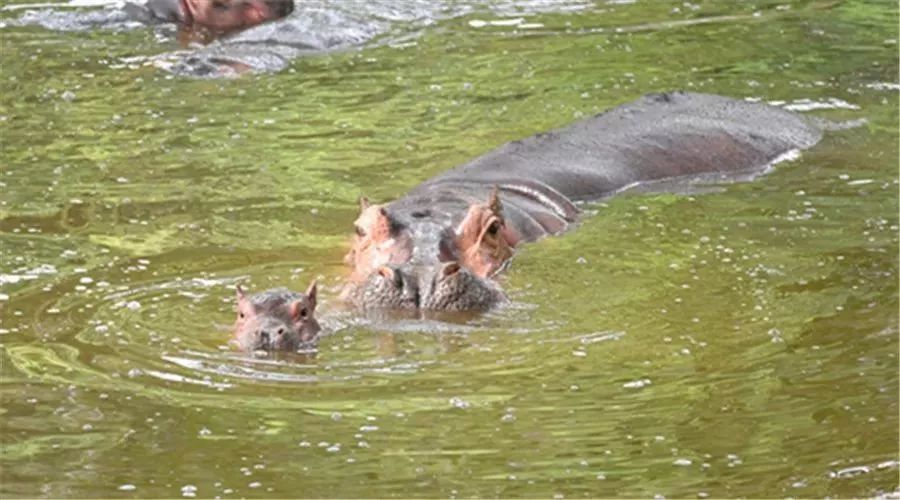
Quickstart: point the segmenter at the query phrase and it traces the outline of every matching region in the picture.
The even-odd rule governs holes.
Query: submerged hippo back
[[[804,117],[772,106],[705,94],[676,92],[650,95],[566,127],[509,143],[478,158],[427,181],[412,193],[431,189],[444,184],[497,184],[505,191],[514,191],[521,180],[528,180],[541,184],[540,189],[561,194],[573,201],[598,199],[633,183],[689,175],[739,172],[763,168],[780,155],[792,150],[809,148],[821,139],[821,131]]]

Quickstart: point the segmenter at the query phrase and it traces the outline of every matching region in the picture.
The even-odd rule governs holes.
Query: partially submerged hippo
[[[294,0],[134,0],[126,2],[120,6],[112,4],[100,9],[66,9],[66,4],[55,4],[55,8],[29,10],[17,20],[11,21],[12,25],[38,25],[49,29],[65,31],[80,31],[98,28],[126,29],[138,25],[174,24],[177,28],[182,42],[200,41],[206,43],[218,37],[235,33],[267,22],[284,18],[294,11]],[[45,4],[49,7],[54,4]]]
[[[135,4],[121,8],[110,5],[99,9],[72,9],[63,4],[46,4],[44,9],[29,9],[17,19],[0,22],[0,26],[36,25],[55,30],[76,31],[103,28],[121,30],[161,22],[192,26],[196,29],[179,28],[182,41],[209,41],[204,30],[195,31],[201,23],[219,34],[228,33],[205,46],[192,45],[190,49],[128,59],[130,63],[140,59],[177,75],[201,78],[227,77],[247,73],[277,72],[286,68],[298,57],[348,49],[372,43],[387,44],[398,41],[408,43],[410,36],[440,20],[481,12],[489,15],[512,16],[513,21],[532,14],[570,10],[575,3],[591,8],[591,0],[569,0],[565,2],[516,2],[512,0],[492,0],[484,2],[464,2],[453,0],[307,0],[285,3],[279,8],[278,0],[185,0],[200,5],[187,17],[178,0],[151,0],[145,5]],[[249,27],[257,18],[276,21]],[[226,15],[217,11],[223,5],[229,8]],[[205,4],[214,9],[199,8]]]
[[[717,176],[732,178],[740,174],[760,172],[784,154],[811,147],[822,138],[821,129],[808,118],[772,106],[711,95],[677,92],[650,95],[563,128],[509,143],[470,162],[425,181],[402,198],[385,205],[375,205],[363,200],[351,249],[345,260],[353,269],[342,296],[357,307],[446,310],[486,309],[506,299],[493,277],[508,264],[518,244],[565,231],[578,217],[577,203],[597,200],[649,181]]]
[[[294,0],[148,0],[145,4],[130,2],[125,4],[123,10],[131,19],[148,24],[164,22],[175,23],[184,37],[182,42],[195,41],[208,42],[218,37],[240,31],[266,22],[284,18],[294,10]]]
[[[236,286],[237,300],[237,316],[233,332],[233,339],[240,348],[247,351],[295,351],[302,347],[313,345],[318,338],[320,327],[315,317],[315,312],[317,301],[317,286],[314,280],[309,286],[305,293],[294,292],[284,288],[273,289],[258,293],[248,297],[240,286]]]

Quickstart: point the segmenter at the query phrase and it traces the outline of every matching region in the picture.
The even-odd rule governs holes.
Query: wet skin
[[[284,288],[272,289],[249,296],[238,285],[237,289],[237,316],[233,331],[233,340],[243,351],[296,351],[303,347],[314,346],[318,338],[320,327],[315,317],[315,311],[317,300],[317,287],[314,281],[304,293],[297,293]]]
[[[208,42],[216,37],[237,32],[266,22],[284,18],[294,10],[293,0],[149,0],[144,7],[133,4],[125,8],[135,17],[146,22],[172,22],[178,24],[182,41],[201,41]]]
[[[342,298],[362,309],[382,308],[442,310],[484,310],[506,300],[494,277],[507,266],[519,244],[566,231],[579,215],[576,203],[597,200],[642,183],[669,179],[726,178],[763,170],[784,153],[811,147],[821,139],[821,130],[808,119],[776,107],[716,96],[681,92],[651,95],[564,128],[510,143],[425,182],[400,199],[385,205],[373,205],[363,198],[350,251],[344,260],[353,268]]]

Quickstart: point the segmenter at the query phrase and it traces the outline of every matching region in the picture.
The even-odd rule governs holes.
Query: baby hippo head
[[[313,281],[304,293],[297,293],[284,288],[272,289],[249,296],[238,285],[237,289],[237,317],[234,327],[234,339],[241,349],[248,351],[262,350],[267,351],[295,351],[302,347],[314,344],[318,337],[320,327],[314,316],[316,304],[317,282]]]

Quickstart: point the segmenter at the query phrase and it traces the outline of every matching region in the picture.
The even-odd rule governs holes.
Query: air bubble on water
[[[250,488],[253,489],[261,487],[263,485],[259,482],[252,482],[248,484],[249,489]]]
[[[633,388],[637,389],[645,387],[651,385],[651,379],[642,379],[624,383],[623,386],[625,388]]]
[[[680,458],[673,461],[673,465],[680,466],[688,466],[692,464],[692,460],[684,458]]]
[[[450,405],[455,408],[462,409],[466,409],[471,407],[471,403],[462,399],[458,397],[453,397],[449,399]]]
[[[871,472],[871,468],[867,466],[856,466],[837,470],[839,471],[833,471],[829,473],[829,477],[838,479],[854,477]]]
[[[199,436],[208,436],[212,434],[212,431],[209,429],[205,427],[204,427],[200,429],[198,433]]]
[[[311,445],[312,444],[307,441],[302,441],[298,443],[298,446],[303,447],[310,447]]]
[[[195,497],[197,492],[197,487],[189,484],[182,487],[181,490],[182,496],[187,497]]]
[[[331,453],[335,453],[340,451],[341,447],[339,443],[337,443],[333,445],[327,448],[326,447],[326,451]]]
[[[134,491],[136,488],[136,486],[132,484],[121,484],[117,489],[121,491]]]
[[[378,430],[379,428],[378,426],[370,425],[364,425],[358,429],[362,432],[373,432]]]
[[[341,413],[339,412],[335,412],[331,414],[331,420],[336,421],[340,421],[342,418],[343,417]]]

